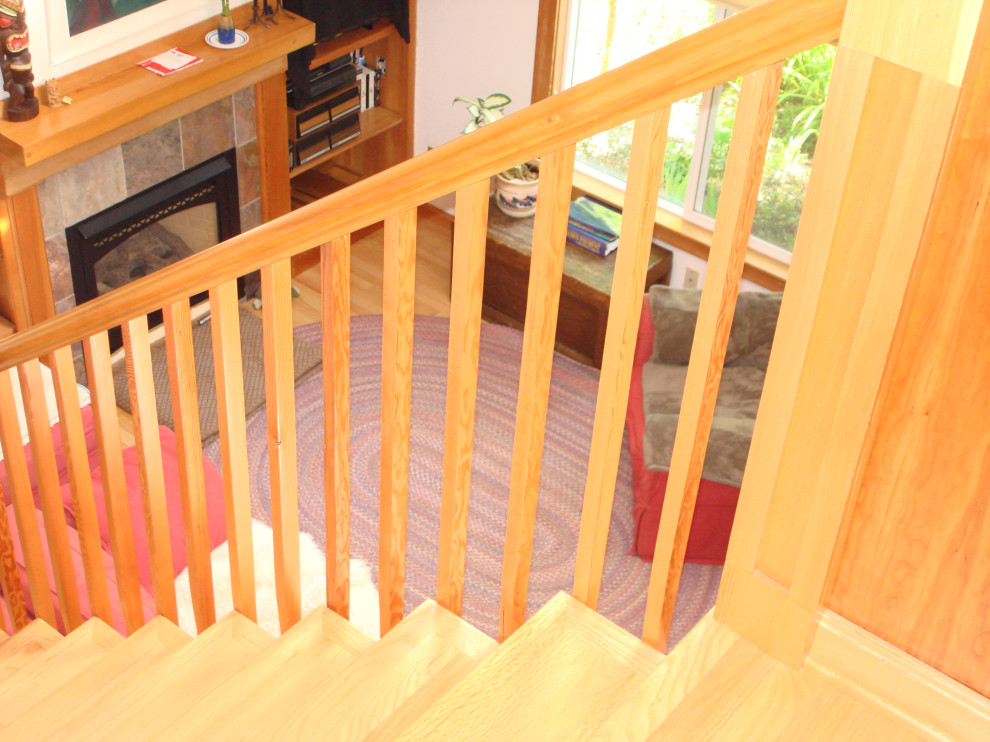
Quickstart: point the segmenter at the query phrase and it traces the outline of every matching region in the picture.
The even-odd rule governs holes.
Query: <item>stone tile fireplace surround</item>
[[[75,304],[64,229],[221,153],[234,150],[239,196],[237,207],[243,231],[287,213],[291,209],[287,150],[288,128],[285,99],[286,55],[314,41],[314,24],[298,16],[268,27],[253,27],[249,43],[235,49],[213,49],[204,38],[217,27],[211,18],[60,78],[60,91],[72,98],[72,104],[53,109],[43,105],[37,117],[25,122],[0,121],[0,316],[9,318],[17,330],[26,330],[60,312],[72,316],[53,333],[78,336],[107,329],[99,315],[71,309]],[[202,62],[173,75],[158,78],[136,63],[174,46],[202,58]],[[250,5],[233,9],[236,26],[245,26],[250,19]],[[139,305],[151,312],[158,297],[142,296]],[[6,346],[16,354],[16,342]]]
[[[56,313],[76,306],[65,236],[65,228],[225,151],[236,147],[241,230],[245,231],[261,223],[261,208],[259,178],[259,160],[254,88],[250,87],[190,113],[88,159],[42,181],[38,188],[44,236]]]

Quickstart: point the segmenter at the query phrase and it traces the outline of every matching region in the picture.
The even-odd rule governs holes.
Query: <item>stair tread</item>
[[[127,682],[144,672],[151,671],[158,660],[180,649],[191,641],[190,637],[165,618],[156,617],[123,642],[99,658],[82,666],[73,665],[50,669],[45,675],[48,690],[45,696],[19,703],[16,709],[6,708],[12,718],[0,722],[5,725],[0,734],[0,740],[16,740],[20,742],[36,738],[49,739],[48,727],[52,720],[59,719],[80,704],[99,705],[103,697],[119,683]]]
[[[48,728],[49,736],[63,740],[86,740],[98,738],[138,740],[145,739],[166,728],[174,718],[180,715],[210,691],[228,678],[257,654],[276,640],[251,620],[232,612],[175,653],[165,657],[151,669],[125,683],[116,682],[112,691],[105,695],[96,710],[85,704],[62,716]]]
[[[370,648],[375,643],[347,621],[325,607],[314,610],[231,677],[200,698],[169,726],[160,739],[200,739],[213,734],[212,730],[228,726],[231,719],[240,716],[246,703],[252,705],[270,693],[273,678],[277,678],[280,687],[287,683],[301,684],[311,664],[342,668],[355,656]]]
[[[311,660],[300,665],[298,673],[267,689],[264,697],[255,699],[245,714],[220,726],[200,729],[199,739],[242,739],[248,736],[266,739],[333,739],[337,741],[365,738],[383,725],[388,725],[391,714],[405,711],[405,704],[417,698],[417,693],[439,696],[497,647],[494,641],[431,601],[426,602],[366,651],[342,664],[332,665]],[[174,730],[169,729],[169,739],[175,739]]]
[[[62,639],[61,634],[42,620],[35,620],[0,644],[0,678],[6,678]]]
[[[74,667],[79,672],[125,640],[120,634],[98,618],[92,618],[45,651],[34,655],[34,659],[22,668],[24,672],[5,677],[0,683],[0,724],[9,723],[12,719],[9,712],[23,703],[22,698],[39,698],[51,691],[52,678],[73,672]]]
[[[407,740],[436,739],[564,739],[599,725],[660,663],[664,656],[564,593],[560,593],[453,689],[421,714],[398,739]]]
[[[611,740],[620,741],[646,738],[702,679],[739,638],[738,634],[715,620],[713,611],[709,611],[703,618],[632,694],[619,705],[599,728],[586,730],[577,739]]]
[[[881,710],[883,706],[876,706],[852,697],[825,677],[804,668],[796,670],[780,662],[744,639],[738,639],[651,733],[637,738],[652,740],[690,739],[747,740],[759,739],[842,740],[846,742],[868,742],[879,739],[901,742],[919,742],[925,738],[906,728],[901,721]]]

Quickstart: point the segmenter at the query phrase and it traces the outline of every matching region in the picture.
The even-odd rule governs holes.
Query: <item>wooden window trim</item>
[[[540,0],[539,6],[532,92],[532,102],[544,99],[560,90],[563,73],[564,55],[570,0]],[[707,261],[711,245],[712,231],[687,220],[682,216],[659,206],[656,210],[654,237],[676,248]],[[782,290],[788,274],[788,265],[750,248],[747,254],[743,277],[769,290]],[[622,190],[584,173],[574,172],[573,195],[589,194],[621,208],[625,196]],[[721,0],[719,4],[738,11],[755,4],[754,0]]]

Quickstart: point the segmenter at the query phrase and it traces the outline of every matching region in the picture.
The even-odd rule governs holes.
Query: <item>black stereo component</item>
[[[388,19],[408,44],[410,38],[408,0],[285,0],[285,9],[301,15],[316,25],[315,44],[304,47],[289,54],[288,75],[295,97],[294,107],[301,108],[320,95],[312,89],[310,66],[315,57],[317,45],[342,33],[364,26],[369,26],[382,19]],[[332,86],[325,86],[324,91]]]

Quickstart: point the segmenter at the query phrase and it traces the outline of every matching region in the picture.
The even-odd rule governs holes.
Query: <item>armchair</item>
[[[684,384],[700,299],[700,291],[653,286],[644,298],[626,416],[626,428],[632,463],[635,531],[633,553],[649,561],[653,555]],[[698,495],[697,505],[687,547],[687,562],[723,564],[780,305],[781,293],[741,292],[735,312]]]

